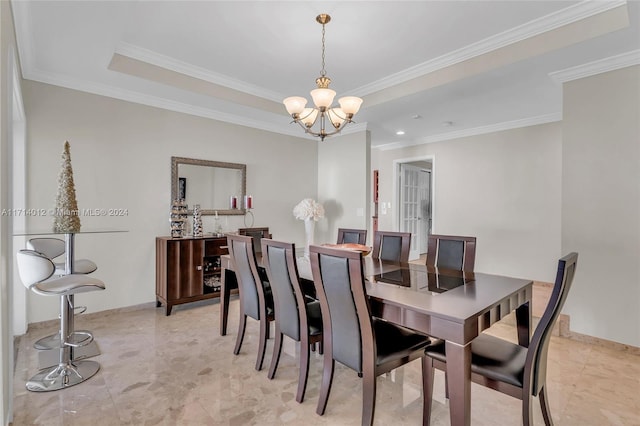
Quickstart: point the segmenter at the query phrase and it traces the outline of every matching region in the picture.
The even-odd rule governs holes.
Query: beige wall
[[[332,243],[337,240],[337,228],[344,228],[367,229],[370,222],[371,179],[370,166],[370,135],[368,131],[329,138],[319,143],[318,162],[318,198],[325,208],[326,217],[316,224],[316,243]]]
[[[274,237],[303,244],[304,230],[292,215],[292,208],[302,198],[317,195],[317,142],[285,136],[112,99],[26,80],[24,87],[25,106],[28,123],[28,207],[49,209],[54,205],[63,142],[69,140],[79,208],[127,209],[127,215],[118,217],[81,217],[83,228],[122,228],[126,233],[77,235],[76,240],[76,256],[91,258],[100,268],[93,274],[106,282],[107,291],[78,295],[79,302],[96,311],[155,301],[155,272],[154,237],[169,234],[170,174],[170,157],[177,156],[247,164],[247,191],[254,196],[255,226],[269,226]],[[34,322],[57,318],[58,301],[30,294],[28,320]],[[243,226],[243,216],[228,216],[221,219],[223,228],[230,231]],[[31,220],[32,227],[49,228],[53,219],[46,217]],[[213,231],[212,217],[204,217],[205,232]]]
[[[477,236],[476,271],[529,278],[544,281],[553,281],[555,266],[560,254],[560,216],[561,128],[559,123],[548,124],[387,151],[374,150],[371,167],[379,169],[379,202],[391,202],[392,210],[379,216],[379,230],[397,230],[397,219],[392,212],[397,206],[394,169],[399,161],[409,161],[416,159],[433,158],[433,233]]]
[[[578,332],[640,347],[640,66],[634,66],[566,83],[563,89],[563,105],[562,252],[579,251],[578,267],[575,282],[567,302],[566,312],[571,315],[571,328]]]

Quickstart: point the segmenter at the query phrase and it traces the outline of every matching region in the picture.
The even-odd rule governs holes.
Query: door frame
[[[432,221],[431,226],[432,233],[436,233],[436,216],[435,212],[436,192],[436,156],[432,154],[428,155],[402,158],[393,160],[393,177],[392,200],[394,200],[394,205],[391,210],[392,218],[392,222],[396,230],[400,231],[400,203],[399,182],[400,176],[399,172],[401,163],[410,163],[418,161],[430,161],[432,165],[431,174],[431,217]]]

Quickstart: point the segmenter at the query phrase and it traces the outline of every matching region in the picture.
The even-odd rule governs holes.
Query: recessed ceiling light
[[[412,119],[421,119],[422,117],[422,116],[418,114],[414,114],[412,117]]]
[[[399,131],[396,131],[396,135],[399,135],[400,136],[405,134],[405,131],[401,130],[397,130]]]
[[[451,121],[443,121],[442,124],[443,127],[449,127],[453,126],[453,122]]]

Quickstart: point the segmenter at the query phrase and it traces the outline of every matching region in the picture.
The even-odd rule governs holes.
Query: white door
[[[399,215],[400,220],[399,229],[403,232],[410,232],[412,235],[411,242],[410,259],[418,259],[422,253],[426,253],[427,249],[428,235],[431,231],[430,222],[431,213],[430,180],[430,171],[408,164],[400,164],[400,172],[399,191],[400,197],[399,204],[400,208]]]

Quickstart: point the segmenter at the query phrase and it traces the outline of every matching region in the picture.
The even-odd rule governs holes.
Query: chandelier
[[[305,132],[317,137],[322,141],[327,137],[338,133],[349,123],[353,123],[352,118],[358,111],[363,101],[360,97],[348,96],[338,99],[339,107],[332,107],[333,102],[336,92],[328,87],[332,80],[326,76],[325,63],[325,25],[330,22],[331,18],[328,14],[321,14],[316,17],[316,21],[322,25],[322,67],[320,76],[316,80],[317,88],[310,92],[316,108],[306,108],[307,99],[297,96],[289,97],[283,100],[287,112],[292,116],[293,120],[301,126]],[[331,123],[333,129],[326,130],[327,120]],[[314,130],[314,125],[319,122],[319,129]]]

